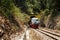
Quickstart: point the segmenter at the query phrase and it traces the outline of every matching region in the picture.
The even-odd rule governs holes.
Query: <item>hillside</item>
[[[9,37],[10,35],[24,30],[24,26],[26,23],[27,25],[30,18],[30,16],[34,15],[35,16],[40,19],[41,23],[41,25],[46,25],[45,26],[45,27],[50,28],[48,27],[52,26],[52,29],[56,29],[60,30],[60,0],[0,0],[0,30],[1,34],[0,32],[0,37],[4,39],[5,40],[9,40],[10,38]],[[40,26],[42,27],[44,26],[42,26]],[[7,36],[7,34],[8,34],[8,35]],[[5,36],[6,36],[6,37],[5,38]]]

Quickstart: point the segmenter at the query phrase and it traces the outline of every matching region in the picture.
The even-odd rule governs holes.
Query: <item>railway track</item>
[[[39,29],[37,29],[35,30],[43,34],[44,34],[49,37],[53,39],[54,40],[60,40],[60,34],[55,33],[45,30]]]
[[[44,29],[39,29],[43,31],[54,35],[60,37],[60,34],[55,32],[46,30]]]
[[[60,34],[58,33],[52,32],[48,30],[42,29],[36,29],[30,28],[33,30],[38,33],[43,34],[44,34],[43,37],[45,35],[52,39],[53,40],[60,40]]]

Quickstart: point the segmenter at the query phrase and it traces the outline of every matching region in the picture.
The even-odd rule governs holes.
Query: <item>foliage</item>
[[[21,1],[21,0],[15,0],[16,5],[19,6],[22,9],[23,12],[26,12],[26,14],[29,14],[30,15],[30,14],[35,14],[38,13],[38,14],[41,14],[40,12],[41,12],[41,10],[43,11],[43,10],[46,10],[45,15],[48,15],[52,13],[52,14],[56,14],[54,13],[55,11],[58,12],[57,9],[59,9],[58,6],[55,5],[58,5],[59,2],[57,0],[23,0]],[[47,9],[47,10],[46,9]]]

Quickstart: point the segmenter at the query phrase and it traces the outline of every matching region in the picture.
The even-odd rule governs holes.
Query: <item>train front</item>
[[[39,22],[38,18],[32,18],[31,21],[31,25],[30,23],[31,28],[37,29],[39,25],[40,22]]]

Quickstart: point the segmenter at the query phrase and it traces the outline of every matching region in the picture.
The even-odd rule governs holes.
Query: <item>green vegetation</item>
[[[16,0],[14,1],[16,5],[20,8],[21,8],[22,11],[27,13],[28,14],[32,14],[32,13],[36,14],[37,11],[38,13],[41,12],[43,10],[47,10],[47,12],[48,10],[47,15],[49,11],[49,13],[52,12],[53,12],[57,10],[58,10],[58,6],[55,5],[59,5],[56,3],[59,1],[55,0]],[[57,8],[56,9],[56,7],[57,7]],[[40,14],[41,14],[42,13],[40,13]],[[55,14],[56,13],[54,13],[54,14]]]
[[[60,21],[58,20],[57,20],[57,16],[59,16],[60,14],[60,0],[15,0],[14,2],[17,7],[21,9],[22,13],[23,11],[24,13],[29,15],[29,16],[33,15],[37,16],[35,15],[40,15],[40,20],[42,20],[44,24],[49,27],[49,24],[50,25],[53,24],[51,25],[55,26],[57,25],[57,21]],[[51,24],[49,23],[51,22]],[[48,24],[48,25],[47,25],[47,24]]]
[[[15,0],[14,2],[16,6],[20,8],[22,12],[26,12],[24,13],[29,15],[29,16],[33,14],[34,15],[39,15],[43,17],[43,19],[46,15],[47,16],[51,14],[50,20],[51,19],[52,19],[57,16],[60,15],[59,13],[60,11],[59,12],[60,8],[59,5],[60,1],[58,0],[59,1],[55,0]]]
[[[59,15],[59,6],[56,6],[59,5],[59,0],[58,1],[57,0],[2,0],[0,1],[0,10],[6,17],[11,14],[11,15],[14,15],[14,13],[17,14],[19,16],[20,13],[20,16],[21,16],[21,14],[27,14],[30,15],[30,14],[39,14],[44,16],[48,16],[49,14],[52,14],[52,17],[58,16],[57,15]],[[44,12],[43,14],[41,12]],[[44,11],[45,11],[45,12]]]

